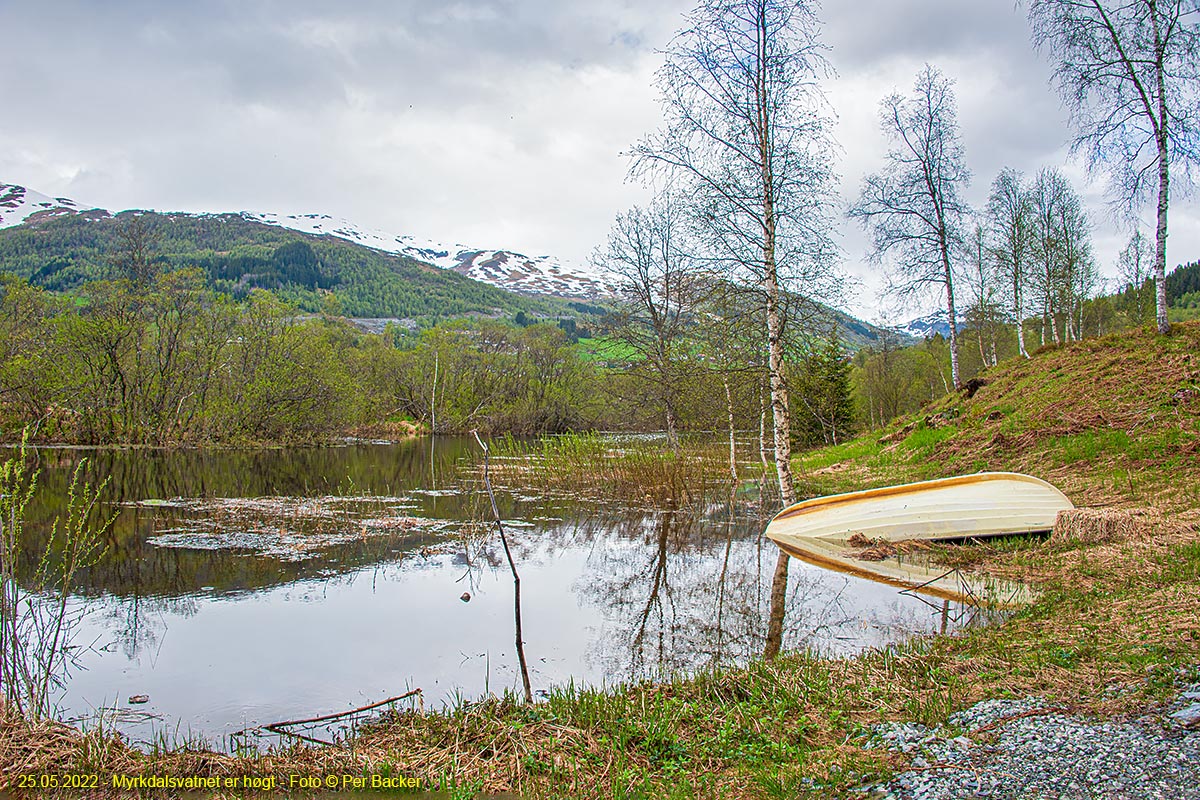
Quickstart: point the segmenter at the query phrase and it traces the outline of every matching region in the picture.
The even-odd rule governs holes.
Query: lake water
[[[473,440],[422,440],[407,443],[258,451],[90,451],[44,448],[31,454],[42,474],[28,518],[29,530],[42,533],[61,508],[70,472],[82,457],[93,480],[107,476],[106,508],[116,515],[103,560],[81,577],[76,603],[89,608],[77,636],[77,662],[58,697],[62,717],[86,725],[100,713],[136,741],[198,735],[223,748],[234,731],[273,722],[343,711],[420,688],[425,708],[520,687],[514,644],[511,576],[481,492],[460,477],[479,452]],[[762,651],[776,547],[759,535],[776,507],[749,481],[736,492],[689,509],[636,508],[503,491],[496,493],[522,580],[525,645],[535,692],[566,683],[605,685],[745,660]],[[947,626],[947,607],[885,585],[822,570],[792,559],[785,647],[811,646],[830,653],[848,653]],[[134,695],[149,695],[147,703],[129,704]]]

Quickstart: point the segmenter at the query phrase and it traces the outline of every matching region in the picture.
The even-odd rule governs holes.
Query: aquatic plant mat
[[[441,533],[457,525],[451,521],[417,517],[407,514],[417,506],[407,497],[345,496],[316,497],[196,498],[144,501],[135,505],[170,511],[170,522],[159,527],[147,541],[156,546],[203,550],[230,550],[269,556],[286,561],[300,561],[315,557],[322,551],[340,544],[374,537]]]
[[[200,742],[166,743],[146,753],[101,730],[83,733],[56,723],[0,718],[0,766],[8,789],[22,775],[69,772],[102,774],[274,775],[280,782],[295,774],[414,775],[426,786],[457,787],[458,796],[513,791],[524,797],[802,797],[853,796],[854,789],[903,767],[905,756],[865,747],[867,726],[880,721],[944,722],[950,713],[984,699],[1039,693],[1053,706],[1104,714],[1123,714],[1167,699],[1175,668],[1200,662],[1200,533],[1196,515],[1166,516],[1145,510],[1082,510],[1064,518],[1054,536],[932,548],[968,568],[1036,583],[1040,599],[1000,624],[964,630],[953,636],[927,637],[844,660],[803,653],[671,681],[600,690],[559,687],[531,706],[509,695],[438,712],[412,707],[386,713],[335,746],[283,745],[263,754],[230,755],[207,751]]]

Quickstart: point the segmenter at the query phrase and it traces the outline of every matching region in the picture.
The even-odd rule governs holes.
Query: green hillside
[[[1149,504],[1170,509],[1200,506],[1200,322],[1177,323],[1168,337],[1155,335],[1148,326],[1040,351],[1030,359],[1012,358],[980,374],[969,391],[953,392],[880,430],[842,445],[802,455],[799,473],[812,476],[811,493],[823,493],[987,470],[1028,472],[1057,484],[1078,504]]]
[[[309,312],[332,308],[349,317],[405,317],[427,325],[439,320],[472,315],[494,315],[551,318],[584,316],[577,306],[555,298],[534,298],[513,293],[405,257],[390,255],[331,236],[314,236],[244,219],[238,214],[198,215],[150,213],[146,216],[154,233],[153,256],[162,271],[194,266],[203,269],[213,289],[243,300],[255,288],[263,288]],[[100,213],[69,215],[0,230],[0,269],[29,279],[34,285],[57,292],[72,291],[88,281],[115,276],[114,254],[121,252],[120,232],[131,216],[131,211],[112,216]]]
[[[476,315],[514,318],[522,325],[539,320],[559,320],[571,338],[594,329],[608,310],[604,304],[514,293],[402,256],[388,254],[333,236],[317,236],[245,219],[239,214],[188,215],[144,212],[154,235],[153,256],[161,272],[194,266],[203,269],[211,289],[243,301],[255,287],[264,289],[308,312],[328,311],[355,318],[407,318],[423,329],[440,321]],[[0,229],[0,270],[28,279],[35,286],[54,292],[71,292],[89,281],[121,276],[113,263],[122,249],[121,232],[135,212],[123,212],[115,216],[92,211]],[[880,343],[883,330],[832,308],[818,304],[807,312],[835,325],[844,344],[852,350]]]

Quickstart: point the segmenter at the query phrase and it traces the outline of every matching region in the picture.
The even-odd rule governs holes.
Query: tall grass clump
[[[5,709],[31,721],[51,716],[53,692],[59,687],[70,664],[71,643],[85,609],[70,603],[77,574],[97,562],[102,552],[100,536],[112,521],[97,520],[97,501],[104,484],[93,490],[83,478],[86,458],[77,465],[68,489],[66,512],[54,521],[48,541],[32,561],[32,569],[22,570],[22,556],[28,545],[24,530],[25,511],[37,486],[38,472],[28,469],[24,443],[18,455],[0,464],[0,679]]]
[[[593,433],[547,437],[531,442],[518,441],[507,436],[494,444],[492,468],[496,481],[521,489],[631,503],[677,503],[681,505],[698,501],[717,488],[729,488],[731,480],[728,447],[718,442],[683,443],[673,448],[660,441],[636,438],[619,438]]]

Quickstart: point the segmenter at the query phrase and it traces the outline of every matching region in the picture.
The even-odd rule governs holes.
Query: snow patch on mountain
[[[27,222],[33,222],[50,217],[96,210],[92,207],[81,205],[69,198],[54,198],[21,186],[0,183],[0,228],[12,227]]]
[[[895,329],[918,340],[940,335],[945,338],[949,338],[950,326],[947,320],[947,314],[943,309],[911,320]],[[956,324],[960,333],[965,327],[964,321],[960,318]]]
[[[453,270],[473,279],[509,290],[527,294],[546,294],[572,298],[593,299],[612,295],[612,289],[602,275],[592,269],[565,264],[549,256],[531,257],[504,250],[484,250],[461,244],[448,245],[405,235],[395,235],[376,230],[364,229],[349,221],[322,214],[284,215],[271,213],[241,212],[245,219],[314,235],[333,236],[384,252],[405,256],[443,268]]]

